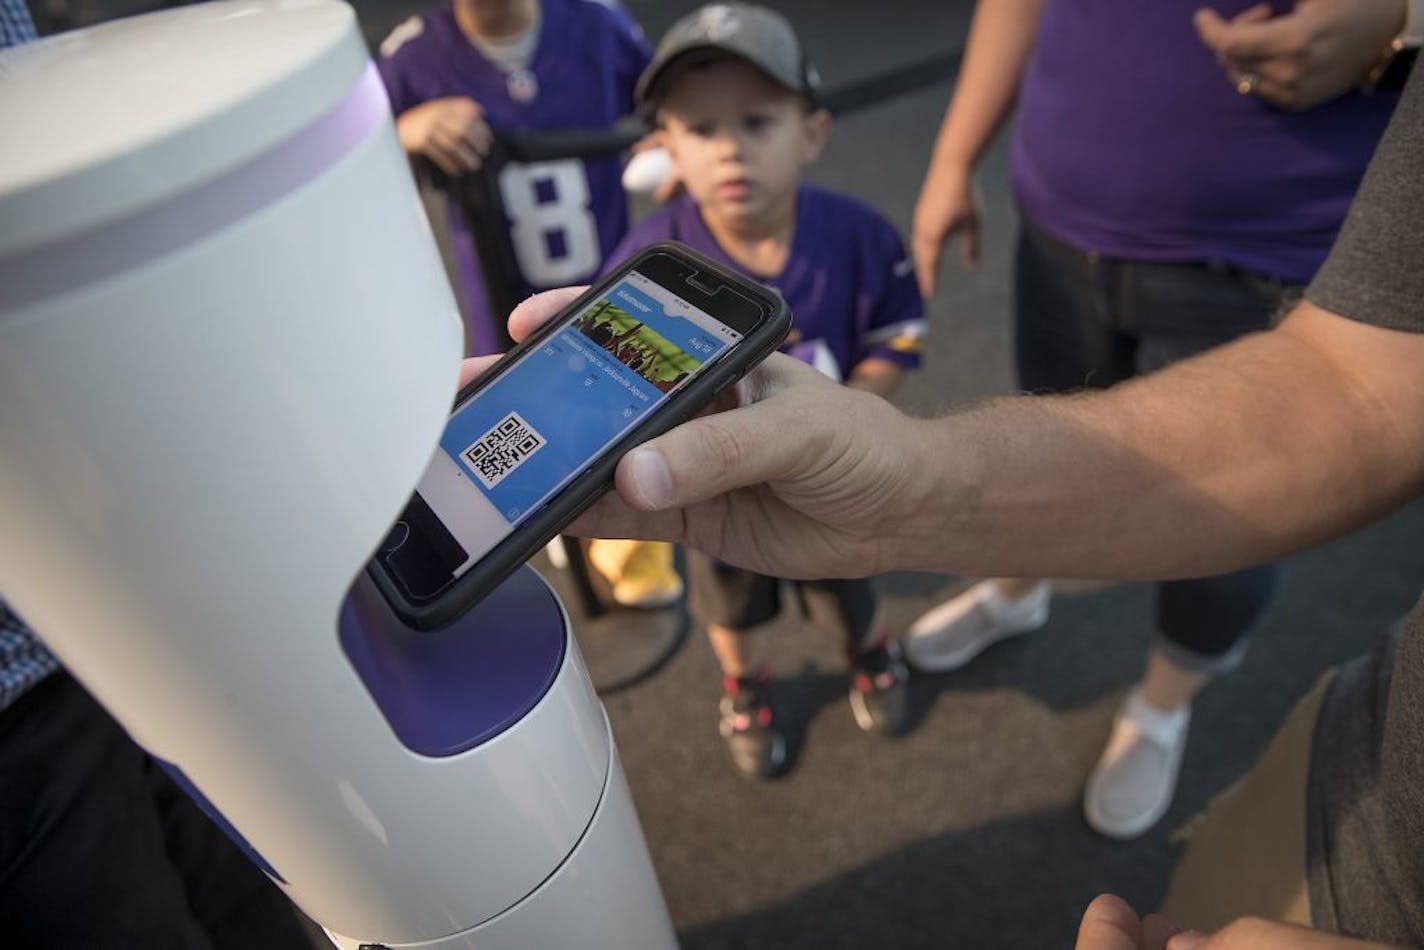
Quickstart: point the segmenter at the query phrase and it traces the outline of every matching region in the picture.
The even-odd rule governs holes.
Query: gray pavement
[[[1169,835],[1252,763],[1292,703],[1325,667],[1366,650],[1414,600],[1424,579],[1424,504],[1416,504],[1371,529],[1288,562],[1280,593],[1240,671],[1210,686],[1199,698],[1178,801],[1158,829],[1133,844],[1111,843],[1091,833],[1079,815],[1079,791],[1107,736],[1114,709],[1142,668],[1152,616],[1152,589],[1136,584],[1058,598],[1047,629],[992,649],[964,671],[915,681],[916,728],[902,740],[876,740],[857,731],[845,702],[847,680],[838,645],[790,616],[762,635],[799,751],[796,769],[780,783],[752,784],[737,777],[726,763],[716,728],[718,673],[704,638],[696,631],[672,661],[651,679],[605,699],[672,916],[686,948],[1067,947],[1084,904],[1099,891],[1114,890],[1146,909],[1159,899],[1177,849]],[[986,247],[979,275],[954,274],[931,305],[932,333],[925,367],[896,400],[923,413],[1011,388],[1008,279],[1014,222],[1000,141],[983,166]],[[830,86],[963,43],[970,3],[898,2],[877,5],[801,0],[778,4],[796,23]],[[839,121],[814,180],[854,193],[879,208],[906,233],[932,139],[949,93],[948,83]],[[897,574],[881,580],[887,622],[898,630],[964,580]],[[629,5],[653,37],[693,3],[630,0]],[[358,3],[373,39],[417,5]]]

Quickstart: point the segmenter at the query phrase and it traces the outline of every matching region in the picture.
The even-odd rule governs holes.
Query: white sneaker
[[[1168,712],[1149,705],[1135,689],[1127,699],[1114,722],[1111,738],[1087,782],[1083,804],[1086,821],[1099,833],[1115,839],[1129,839],[1143,834],[1160,820],[1170,805],[1176,788],[1190,721],[1190,705]]]
[[[912,624],[901,641],[907,660],[916,669],[931,672],[943,672],[960,668],[996,641],[1038,629],[1047,623],[1052,587],[1047,581],[1041,582],[1028,594],[1019,600],[1005,597],[993,581],[981,581],[955,597],[927,612]]]

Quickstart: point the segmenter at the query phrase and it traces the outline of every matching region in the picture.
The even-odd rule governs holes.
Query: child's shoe
[[[757,779],[772,779],[784,774],[787,764],[787,744],[784,736],[777,727],[769,695],[769,676],[764,670],[742,677],[723,677],[724,694],[720,703],[720,733],[726,743],[733,766],[745,777]]]

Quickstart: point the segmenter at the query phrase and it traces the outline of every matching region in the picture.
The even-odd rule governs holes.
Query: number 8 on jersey
[[[590,209],[590,195],[582,163],[575,158],[554,161],[524,164],[512,163],[502,169],[499,176],[499,186],[506,213],[511,223],[510,235],[519,268],[531,285],[550,287],[585,278],[597,269],[601,261],[596,224]]]

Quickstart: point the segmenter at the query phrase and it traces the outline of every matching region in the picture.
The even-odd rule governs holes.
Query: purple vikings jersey
[[[923,307],[910,260],[894,227],[875,211],[852,198],[804,183],[798,190],[795,229],[790,253],[782,273],[772,278],[749,275],[780,291],[793,315],[793,327],[784,350],[839,380],[847,380],[857,363],[874,356],[911,369],[919,366],[924,330]],[[685,195],[634,227],[610,257],[610,267],[651,243],[670,239],[680,241],[718,262],[745,272],[720,246],[706,226],[695,202]]]
[[[506,71],[488,60],[461,31],[449,4],[403,23],[382,45],[379,69],[396,115],[427,100],[465,95],[479,104],[493,129],[604,129],[633,110],[633,88],[650,55],[642,33],[625,11],[591,0],[542,0],[538,41],[526,70]],[[516,299],[542,289],[585,282],[598,272],[605,257],[627,230],[627,207],[620,181],[621,159],[614,155],[592,160],[571,159],[504,166],[498,180],[519,275]],[[474,356],[500,350],[498,327],[506,315],[491,315],[472,239],[456,208],[450,214],[452,252],[467,323],[467,351]]]

